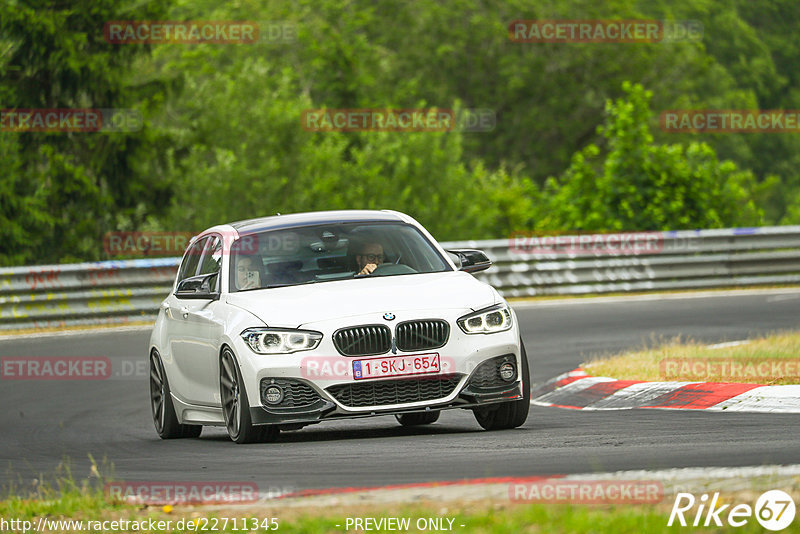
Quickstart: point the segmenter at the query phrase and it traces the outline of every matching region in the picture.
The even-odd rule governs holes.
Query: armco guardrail
[[[686,289],[800,283],[800,226],[543,237],[520,236],[502,240],[470,241],[442,243],[445,248],[481,248],[495,262],[492,268],[475,276],[495,286],[505,297],[620,292],[647,290]],[[122,323],[153,320],[160,303],[171,288],[179,258],[164,258],[0,269],[0,330],[81,324]]]
[[[159,305],[171,288],[180,258],[162,258],[156,259],[113,261],[60,265],[6,268],[0,269],[0,330],[52,327],[64,325],[97,324],[109,323],[120,324],[136,321],[146,321],[153,320]]]

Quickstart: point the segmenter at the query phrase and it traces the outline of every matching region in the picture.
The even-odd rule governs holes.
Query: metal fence
[[[547,236],[516,236],[503,240],[469,241],[442,243],[444,248],[480,248],[495,262],[492,268],[474,276],[491,284],[507,297],[730,287],[800,283],[800,226],[637,233]],[[106,323],[120,324],[153,320],[159,305],[170,289],[180,258],[163,258],[60,265],[7,268],[0,269],[0,330]]]

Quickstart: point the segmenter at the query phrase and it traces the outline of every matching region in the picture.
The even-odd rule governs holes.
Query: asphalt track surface
[[[276,443],[235,446],[220,428],[205,428],[200,439],[161,441],[155,433],[150,415],[147,373],[96,381],[0,381],[0,484],[12,481],[26,485],[38,474],[51,474],[64,457],[70,459],[77,479],[89,475],[89,456],[112,463],[116,480],[145,481],[247,481],[257,483],[262,492],[284,489],[362,487],[483,477],[522,476],[678,467],[800,464],[800,415],[760,414],[651,410],[589,412],[532,406],[528,422],[518,430],[483,432],[468,410],[445,411],[437,424],[420,429],[403,429],[392,416],[326,423],[283,434]],[[800,327],[800,290],[780,293],[603,301],[581,300],[516,305],[536,384],[579,366],[591,355],[637,347],[679,335],[711,343],[743,339],[766,332]],[[146,361],[149,331],[142,330],[0,340],[0,356],[108,356],[117,369],[125,362]]]

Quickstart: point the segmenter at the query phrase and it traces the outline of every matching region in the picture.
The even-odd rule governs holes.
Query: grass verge
[[[12,498],[0,502],[0,517],[28,521],[35,526],[41,517],[49,518],[49,532],[73,532],[76,528],[60,528],[53,521],[82,521],[82,532],[163,532],[176,533],[196,530],[187,526],[187,521],[193,521],[199,531],[231,532],[336,533],[366,531],[347,523],[348,518],[371,518],[377,522],[382,518],[406,518],[411,528],[394,530],[398,532],[429,532],[435,529],[417,527],[419,520],[438,519],[447,531],[471,534],[540,533],[583,533],[587,532],[634,533],[646,532],[651,533],[675,531],[666,525],[669,515],[669,506],[620,505],[608,506],[598,505],[468,502],[439,504],[430,502],[412,505],[390,504],[355,507],[341,506],[309,509],[295,508],[282,509],[273,505],[258,511],[239,512],[234,510],[209,512],[198,506],[170,507],[139,507],[106,501],[101,495],[68,493],[58,498],[44,501]],[[744,528],[716,528],[715,532],[762,532],[757,522],[752,521]],[[126,520],[131,522],[126,528],[116,530],[96,522]],[[276,524],[278,529],[267,530]]]
[[[627,380],[662,381],[734,382],[773,385],[800,384],[800,332],[788,332],[769,335],[739,344],[729,343],[710,345],[677,339],[652,348],[619,354],[608,357],[598,357],[583,365],[588,374],[595,376],[604,376]]]
[[[38,482],[9,489],[5,499],[0,500],[0,520],[26,522],[27,532],[157,532],[162,533],[195,532],[276,532],[313,534],[374,531],[429,532],[440,530],[469,534],[542,533],[641,533],[673,532],[677,530],[697,531],[697,528],[666,527],[674,499],[670,491],[657,505],[596,505],[537,503],[513,501],[507,497],[505,489],[491,498],[448,500],[444,493],[439,499],[429,498],[414,503],[402,502],[360,503],[356,494],[333,494],[328,501],[307,501],[303,498],[224,506],[202,506],[192,505],[158,506],[135,505],[108,498],[104,490],[107,480],[92,461],[91,477],[76,483],[68,467],[51,483]],[[720,503],[755,503],[761,491],[754,486],[747,489],[723,492]],[[378,522],[383,518],[404,519],[410,527],[405,529],[358,528],[352,524],[355,518]],[[752,516],[744,527],[713,527],[714,532],[763,532],[761,526]],[[794,499],[799,500],[798,485],[793,482],[784,485]],[[800,532],[800,523],[796,521],[785,532]],[[419,522],[437,519],[439,528]],[[2,530],[25,531],[14,526]],[[118,521],[119,527],[112,526],[111,521]]]

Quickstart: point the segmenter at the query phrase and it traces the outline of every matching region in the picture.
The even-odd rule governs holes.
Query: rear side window
[[[185,253],[178,274],[178,282],[195,275],[201,258],[204,247],[208,240],[208,238],[203,238],[197,240],[191,244]]]

